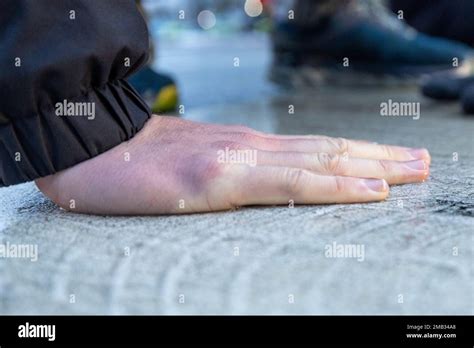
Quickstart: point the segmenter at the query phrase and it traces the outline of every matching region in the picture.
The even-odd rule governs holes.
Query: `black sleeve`
[[[134,0],[1,0],[0,11],[0,187],[29,181],[55,173],[98,155],[131,138],[142,128],[150,116],[149,109],[135,91],[124,79],[142,66],[147,60],[149,44],[146,24],[138,10]]]

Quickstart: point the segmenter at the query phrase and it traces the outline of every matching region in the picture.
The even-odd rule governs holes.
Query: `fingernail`
[[[384,192],[388,190],[388,185],[385,180],[375,179],[365,179],[364,181],[366,186],[371,190],[377,192]]]
[[[424,160],[415,160],[413,161],[405,162],[405,165],[411,169],[420,171],[422,170],[426,170],[427,166]]]
[[[409,150],[410,155],[411,154],[413,158],[418,159],[425,158],[429,158],[430,156],[428,150],[423,148],[419,148],[421,149],[415,149]]]

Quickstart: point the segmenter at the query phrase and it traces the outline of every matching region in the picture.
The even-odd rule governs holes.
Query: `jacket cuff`
[[[82,95],[68,100],[52,101],[47,96],[38,99],[43,101],[41,105],[37,105],[37,113],[29,117],[20,118],[0,117],[0,181],[0,186],[7,186],[29,181],[56,173],[92,158],[130,139],[142,129],[147,121],[151,116],[149,109],[134,89],[124,80],[116,80],[98,88],[92,88]]]

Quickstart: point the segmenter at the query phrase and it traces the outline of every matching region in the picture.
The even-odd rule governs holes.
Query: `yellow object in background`
[[[178,91],[176,85],[169,85],[162,88],[156,97],[152,105],[151,104],[151,109],[153,113],[159,113],[168,112],[176,110],[178,103]]]

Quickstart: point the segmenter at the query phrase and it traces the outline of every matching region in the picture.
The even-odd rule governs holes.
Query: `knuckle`
[[[343,167],[341,163],[341,157],[338,155],[334,155],[325,153],[321,153],[319,154],[318,155],[318,160],[321,167],[324,172],[330,174],[336,173],[340,173],[343,169]]]
[[[334,176],[334,189],[336,193],[343,193],[345,190],[346,186],[346,182],[344,179],[344,178],[336,176],[335,178]]]
[[[232,185],[235,179],[248,177],[249,173],[248,167],[244,166],[236,166],[232,164],[224,163],[214,163],[208,164],[206,169],[200,179],[202,189],[207,205],[211,211],[225,209],[235,210],[239,208],[245,200],[245,194],[243,190],[239,190],[235,185]]]
[[[331,138],[329,141],[334,148],[335,148],[335,152],[340,155],[344,154],[349,152],[349,144],[347,140],[348,139],[340,138]]]
[[[390,172],[391,170],[390,162],[385,160],[378,160],[377,163],[380,169],[384,172]]]
[[[394,158],[394,154],[393,150],[390,146],[386,145],[382,145],[382,150],[387,157],[390,158]]]
[[[283,185],[286,193],[293,195],[298,195],[303,190],[304,186],[304,182],[306,174],[305,170],[297,168],[289,168],[285,170],[283,178]]]
[[[229,166],[228,164],[219,162],[217,158],[213,158],[202,154],[194,154],[177,163],[176,176],[183,185],[195,193],[206,191],[209,187],[212,181],[226,174]]]
[[[206,181],[210,180],[214,178],[219,177],[225,174],[228,169],[229,165],[230,164],[219,162],[219,161],[215,159],[205,158],[203,161],[200,173],[203,180]]]

